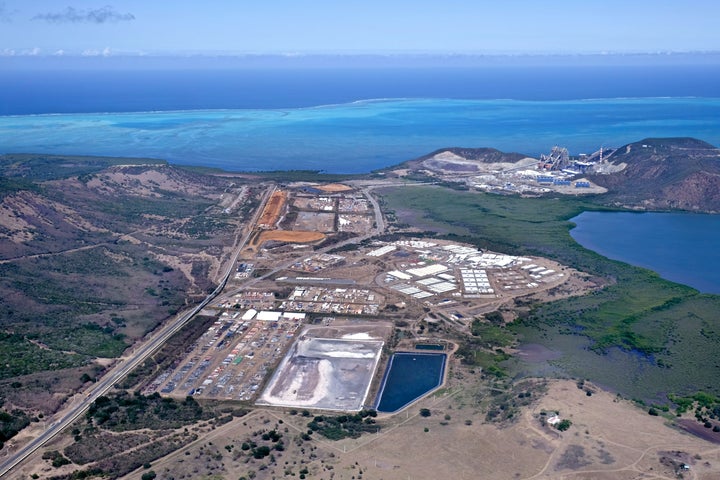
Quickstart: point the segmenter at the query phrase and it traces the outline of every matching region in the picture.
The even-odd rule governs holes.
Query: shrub
[[[564,431],[568,430],[572,423],[569,419],[564,419],[556,425],[556,428],[560,431]]]
[[[256,459],[261,459],[269,455],[270,453],[270,448],[267,446],[261,446],[254,449],[253,450],[253,457]]]

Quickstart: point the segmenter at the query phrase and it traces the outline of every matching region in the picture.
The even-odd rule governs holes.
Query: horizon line
[[[47,51],[38,48],[26,49],[17,49],[7,48],[0,50],[0,59],[7,58],[176,58],[180,59],[193,58],[258,58],[263,57],[287,59],[321,57],[350,58],[390,58],[395,57],[418,58],[476,58],[499,57],[513,58],[562,57],[621,57],[636,56],[659,57],[691,55],[720,55],[720,50],[666,50],[644,51],[599,51],[565,52],[468,52],[449,51],[445,52],[421,51],[371,52],[294,52],[290,51],[280,52],[204,51],[180,51],[174,52],[152,51],[132,51],[112,50],[109,46],[102,49],[88,49],[81,51],[66,51],[62,49]]]

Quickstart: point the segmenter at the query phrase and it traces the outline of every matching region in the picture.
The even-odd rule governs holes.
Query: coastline
[[[4,137],[3,153],[33,152],[43,154],[84,155],[163,158],[175,164],[222,168],[229,171],[313,170],[342,174],[366,173],[402,163],[440,148],[461,147],[491,147],[537,157],[555,145],[565,146],[574,154],[594,152],[601,146],[619,146],[641,138],[686,136],[698,138],[716,145],[720,144],[720,98],[688,97],[644,98],[530,101],[526,100],[465,100],[422,98],[414,99],[380,99],[293,109],[191,110],[107,113],[39,114],[0,117],[0,134]],[[663,118],[659,121],[648,121],[648,118]]]

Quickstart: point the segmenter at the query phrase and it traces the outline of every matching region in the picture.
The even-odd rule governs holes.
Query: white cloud
[[[51,23],[94,23],[98,24],[109,23],[115,23],[123,21],[131,21],[135,19],[134,15],[130,13],[123,13],[117,12],[110,4],[100,8],[91,10],[80,10],[73,7],[68,7],[64,10],[60,12],[54,12],[40,13],[34,16],[31,20],[42,20]]]
[[[33,47],[35,48],[22,50],[19,54],[19,55],[26,56],[37,56],[41,53],[41,49],[37,47]]]

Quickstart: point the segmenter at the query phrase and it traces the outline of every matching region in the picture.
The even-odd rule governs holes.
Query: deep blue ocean
[[[0,152],[24,152],[164,158],[174,163],[213,166],[235,171],[253,170],[309,169],[343,173],[365,172],[399,163],[447,146],[490,147],[536,156],[556,145],[567,146],[572,154],[594,152],[601,146],[618,146],[648,137],[669,136],[693,136],[720,145],[720,66],[601,66],[489,66],[469,68],[275,68],[192,70],[10,70],[0,74]]]
[[[665,66],[502,66],[427,68],[408,67],[404,68],[286,68],[134,70],[64,70],[20,69],[3,71],[0,77],[0,115],[15,115],[57,113],[80,113],[226,109],[281,109],[338,104],[371,99],[420,98],[475,100],[509,99],[538,101],[613,98],[696,97],[720,97],[720,65]]]

